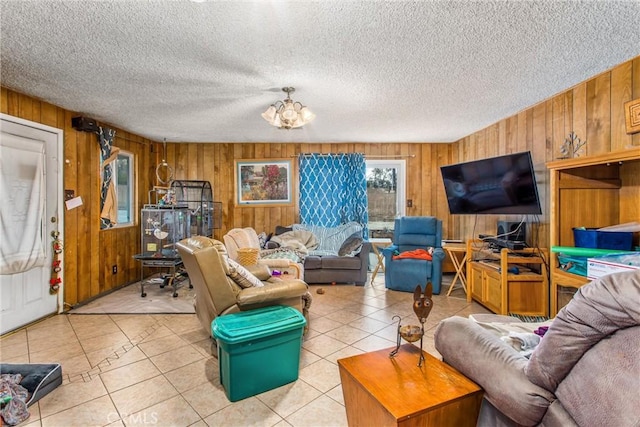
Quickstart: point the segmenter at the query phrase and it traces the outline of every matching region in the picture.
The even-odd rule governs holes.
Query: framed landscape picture
[[[235,200],[237,206],[290,205],[293,203],[292,188],[292,160],[282,159],[259,159],[257,160],[241,160],[235,161]]]

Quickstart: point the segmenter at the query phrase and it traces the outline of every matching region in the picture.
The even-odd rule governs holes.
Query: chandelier
[[[280,128],[288,129],[301,127],[314,119],[315,115],[299,102],[294,102],[290,96],[296,89],[292,87],[285,87],[281,89],[288,94],[284,101],[278,101],[268,107],[266,111],[262,113],[262,117],[273,126]]]

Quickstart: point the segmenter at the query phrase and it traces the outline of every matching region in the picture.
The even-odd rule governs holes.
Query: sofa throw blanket
[[[272,237],[271,241],[272,241],[280,245],[280,247],[287,248],[299,251],[306,255],[309,251],[316,249],[318,246],[318,242],[315,235],[311,231],[305,230],[292,230],[279,235]]]
[[[307,253],[306,251],[299,251],[294,249],[283,247],[276,248],[270,249],[265,249],[260,252],[260,259],[284,259],[289,260],[296,263],[303,263]]]

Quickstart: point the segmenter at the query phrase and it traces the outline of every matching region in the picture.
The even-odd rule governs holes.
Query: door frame
[[[64,243],[64,218],[65,214],[64,205],[64,164],[67,163],[63,160],[64,146],[64,130],[36,122],[9,115],[4,113],[0,113],[0,120],[11,122],[20,125],[55,134],[57,139],[56,143],[57,147],[55,153],[50,153],[47,146],[46,148],[47,156],[54,155],[57,160],[56,165],[58,170],[57,177],[57,181],[58,194],[56,195],[57,203],[57,218],[59,235],[59,239]],[[64,308],[64,287],[65,283],[64,276],[64,251],[59,255],[61,271],[57,274],[62,280],[57,293],[57,314],[63,313]],[[48,193],[46,196],[48,202],[50,196]],[[50,219],[46,218],[47,222]]]

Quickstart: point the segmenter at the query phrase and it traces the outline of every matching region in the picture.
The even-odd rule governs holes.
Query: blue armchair
[[[395,226],[393,240],[393,244],[383,250],[385,261],[385,287],[394,290],[413,292],[418,283],[424,288],[428,282],[432,283],[434,295],[440,293],[442,277],[442,265],[445,255],[442,246],[442,221],[434,217],[403,217],[395,220]],[[393,254],[420,249],[427,249],[429,246],[434,248],[432,261],[406,258],[393,260]]]

